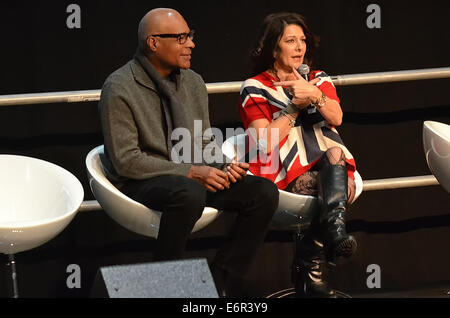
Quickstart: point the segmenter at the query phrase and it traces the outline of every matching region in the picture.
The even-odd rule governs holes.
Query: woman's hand
[[[249,168],[249,164],[248,163],[238,162],[234,160],[231,164],[227,164],[224,169],[224,170],[227,174],[229,179],[232,183],[236,183],[239,179],[240,180],[247,175],[247,172]]]
[[[287,86],[289,92],[292,96],[292,103],[300,109],[302,109],[317,101],[320,98],[321,94],[320,90],[314,85],[320,81],[319,77],[308,82],[301,76],[295,68],[293,68],[293,73],[296,79],[296,80],[275,82],[273,85],[276,86]]]

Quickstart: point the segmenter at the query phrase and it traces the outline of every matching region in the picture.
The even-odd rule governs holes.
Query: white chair
[[[14,254],[32,249],[46,243],[60,233],[72,220],[83,201],[84,193],[82,185],[74,175],[59,166],[43,160],[23,156],[11,155],[0,155],[0,253],[8,254],[12,271],[13,285],[13,296],[18,297],[15,267]]]
[[[450,125],[433,121],[425,121],[423,125],[423,145],[427,163],[430,170],[442,186],[447,192],[450,192]]]
[[[142,204],[133,200],[121,192],[106,178],[101,161],[100,156],[104,151],[104,146],[102,145],[90,151],[86,158],[86,165],[90,187],[95,197],[104,210],[111,218],[124,227],[129,230],[139,234],[154,238],[158,236],[161,212],[148,208]],[[219,216],[219,210],[206,206],[201,217],[196,223],[192,232],[198,231],[212,222]]]
[[[273,219],[274,223],[281,226],[293,227],[295,228],[301,224],[310,223],[314,209],[318,208],[318,201],[317,197],[306,195],[300,195],[289,192],[283,190],[279,190],[280,195],[279,200],[279,205]],[[241,134],[229,138],[222,144],[222,152],[229,158],[235,158],[233,157],[243,158],[247,151],[247,134]],[[356,170],[355,174],[356,192],[352,204],[360,195],[363,188],[363,183],[360,175]]]
[[[271,221],[279,227],[293,230],[293,236],[294,250],[297,255],[299,250],[298,247],[300,242],[304,236],[306,230],[311,224],[314,213],[319,207],[317,197],[306,195],[300,195],[288,192],[283,190],[279,190],[279,205]],[[247,152],[248,137],[245,133],[228,138],[222,145],[222,151],[228,158],[232,159],[236,157],[239,159],[244,158]],[[363,183],[360,175],[356,170],[355,175],[356,192],[352,204],[360,195],[363,188]],[[300,268],[297,262],[298,257],[294,255],[292,270],[292,279],[294,284],[299,274]],[[295,287],[272,294],[269,298],[277,294],[277,298],[286,297],[295,293]],[[349,296],[336,290],[336,294],[340,297],[349,297]]]

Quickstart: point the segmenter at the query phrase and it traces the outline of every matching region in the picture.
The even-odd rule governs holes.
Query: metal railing
[[[444,67],[440,68],[436,68],[413,70],[385,72],[366,73],[358,74],[330,76],[333,82],[336,86],[343,86],[382,83],[433,79],[450,78],[450,67]],[[90,102],[99,100],[100,96],[101,90],[84,90],[80,91],[61,92],[45,93],[20,94],[8,95],[0,95],[0,106],[30,105],[35,104],[64,103]],[[209,95],[210,94],[239,92],[242,81],[236,81],[234,82],[223,82],[206,84]]]
[[[381,72],[331,76],[333,83],[337,86],[359,85],[405,81],[425,80],[432,79],[450,78],[450,67],[387,72]],[[0,106],[30,105],[35,104],[64,103],[73,103],[99,101],[101,90],[84,90],[80,91],[61,92],[26,94],[4,95],[0,96]],[[363,191],[383,190],[426,186],[439,185],[439,183],[433,175],[421,176],[368,180],[363,181]],[[236,82],[226,82],[206,84],[207,88],[209,94],[239,92],[242,82],[237,80]],[[80,207],[80,211],[94,211],[103,209],[96,200],[84,201]]]
[[[367,180],[363,181],[363,191],[386,190],[404,188],[417,187],[426,186],[439,185],[438,180],[432,175],[427,175],[425,176],[419,176],[405,177],[391,178],[381,179]]]
[[[427,175],[425,176],[402,177],[396,178],[381,179],[367,180],[363,181],[363,191],[387,190],[405,188],[427,186],[439,185],[438,180],[432,175]],[[98,202],[94,200],[89,200],[82,203],[78,212],[99,211],[103,209]]]
[[[393,82],[407,81],[426,80],[433,79],[450,78],[450,67],[444,67],[440,68],[434,68],[414,70],[410,70],[387,72],[367,73],[351,75],[345,75],[331,76],[333,83],[337,86],[359,85],[366,84],[386,83]]]

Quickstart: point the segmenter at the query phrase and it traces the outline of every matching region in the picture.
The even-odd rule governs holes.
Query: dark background
[[[118,1],[14,1],[3,1],[0,5],[0,95],[78,90],[100,89],[106,77],[130,59],[135,51],[138,22],[147,11],[156,7],[171,7],[180,11],[196,33],[192,69],[201,74],[207,83],[245,80],[248,74],[248,53],[256,38],[259,24],[266,14],[279,11],[296,11],[306,17],[312,29],[322,39],[316,58],[316,66],[331,75],[444,67],[450,66],[448,14],[450,5],[449,1],[257,1],[253,0],[233,1]],[[350,294],[373,293],[366,285],[368,264],[380,265],[382,290],[410,289],[437,284],[450,286],[450,196],[439,186],[406,189],[364,192],[350,210],[348,228],[358,239],[359,249],[351,260],[338,264],[329,277],[339,289]],[[355,157],[358,169],[364,180],[422,175],[430,174],[424,157],[422,145],[422,126],[424,120],[434,120],[450,124],[450,79],[337,87],[344,113],[344,124],[339,129],[344,141]],[[106,265],[151,261],[152,240],[125,230],[102,212],[80,212],[68,227],[52,241],[32,250],[17,254],[20,293],[25,297],[88,297],[98,267]],[[75,174],[84,186],[86,200],[94,200],[88,185],[84,162],[86,154],[94,147],[103,143],[96,103],[76,103],[4,107],[0,108],[0,152],[36,157],[58,164]],[[247,283],[250,296],[263,296],[291,286],[289,273],[292,259],[291,232],[273,229],[268,234],[266,242]],[[231,220],[221,218],[206,229],[193,235],[188,247],[188,256],[212,258]],[[222,128],[239,126],[238,93],[210,95],[210,112],[212,125]],[[66,283],[68,264],[80,264],[82,280],[81,289],[67,289]],[[81,29],[66,28],[67,6],[74,2],[81,6]],[[366,8],[371,2],[381,6],[381,29],[368,29]],[[0,281],[4,287],[4,276]]]

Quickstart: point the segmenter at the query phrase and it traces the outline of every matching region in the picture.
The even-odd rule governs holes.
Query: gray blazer
[[[192,163],[176,163],[171,161],[167,145],[167,131],[161,98],[154,84],[138,61],[133,59],[108,77],[103,86],[99,106],[99,110],[104,138],[105,155],[102,159],[108,178],[114,182],[122,182],[128,179],[135,179],[140,180],[162,175],[187,175]],[[192,120],[202,120],[202,132],[210,127],[208,107],[208,96],[205,84],[200,75],[191,70],[181,70],[177,78],[176,93],[180,102],[184,107],[186,122],[185,127],[193,127]],[[208,165],[221,168],[224,164],[218,163]],[[192,137],[195,132],[191,131]]]

